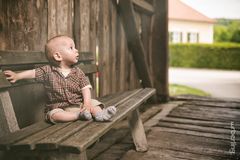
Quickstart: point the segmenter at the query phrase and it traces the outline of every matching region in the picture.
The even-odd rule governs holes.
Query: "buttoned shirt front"
[[[90,82],[84,73],[81,69],[77,67],[73,67],[70,72],[66,77],[60,72],[58,68],[53,66],[47,65],[43,66],[35,69],[35,75],[36,81],[43,83],[44,86],[48,97],[47,108],[45,109],[50,110],[51,110],[55,108],[62,108],[66,107],[70,105],[74,105],[79,104],[83,102],[82,89],[87,87],[91,88]]]

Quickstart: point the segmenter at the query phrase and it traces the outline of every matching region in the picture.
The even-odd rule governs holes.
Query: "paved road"
[[[169,81],[170,83],[181,84],[200,89],[209,93],[214,97],[233,98],[240,98],[240,71],[211,70],[203,69],[196,69],[176,68],[170,68],[169,71]]]

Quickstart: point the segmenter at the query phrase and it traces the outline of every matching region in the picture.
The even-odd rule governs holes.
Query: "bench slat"
[[[43,66],[48,64],[49,63],[45,63],[41,64],[36,64],[20,65],[16,65],[6,66],[2,66],[1,69],[2,71],[6,70],[19,71],[28,70]],[[95,73],[97,70],[97,66],[94,64],[79,64],[75,65],[82,69],[85,74]]]
[[[135,89],[135,90],[123,92],[124,93],[120,95],[118,94],[114,96],[109,100],[108,99],[107,103],[104,105],[109,106],[114,104],[116,107],[120,104],[124,102],[128,99],[132,97],[134,95],[141,91],[143,89]],[[116,103],[115,101],[114,98],[115,99],[117,99]]]
[[[33,65],[19,66],[15,67],[17,66],[5,66],[1,68],[3,72],[5,70],[19,71],[28,70],[32,69],[46,65],[47,64],[41,64],[39,65]],[[97,66],[94,64],[80,64],[76,65],[76,66],[82,69],[85,74],[95,73],[97,70]]]
[[[154,94],[155,94],[155,89],[146,88],[135,95],[128,100],[118,106],[118,110],[117,114],[113,117],[112,121],[107,123],[102,123],[94,122],[90,125],[86,127],[80,132],[77,133],[72,136],[60,144],[60,150],[61,150],[73,153],[80,153],[82,152],[105,133],[109,130],[110,130],[113,125],[127,116],[130,112],[134,110],[145,101]]]
[[[59,131],[61,129],[65,127],[66,127],[72,123],[70,122],[66,123],[61,123],[57,125],[52,125],[46,129],[40,131],[35,133],[35,134],[30,135],[27,137],[15,143],[13,144],[15,145],[10,145],[10,149],[23,150],[23,149],[28,150],[33,150],[35,147],[35,143],[33,143],[52,134]]]
[[[24,51],[6,50],[0,50],[0,66],[18,65],[35,64],[44,64],[48,63],[48,62],[43,51]],[[85,61],[93,61],[94,59],[92,52],[80,52],[79,55],[79,60],[80,62]]]
[[[10,65],[23,64],[42,63],[46,63],[47,61],[46,57],[45,56],[44,52],[40,51],[23,51],[5,50],[0,50],[0,64],[3,65]]]
[[[13,65],[3,66],[1,67],[2,71],[8,70],[17,71],[29,70],[39,67],[49,64],[47,63],[43,63],[39,64],[33,64],[19,65]]]
[[[9,145],[18,141],[29,136],[30,135],[34,133],[36,133],[48,127],[52,126],[51,124],[44,122],[39,122],[37,123],[32,125],[17,131],[8,135],[4,136],[0,138],[0,148],[1,150],[5,150],[9,149]]]

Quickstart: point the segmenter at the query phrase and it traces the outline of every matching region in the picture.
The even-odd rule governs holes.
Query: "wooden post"
[[[137,29],[136,21],[134,15],[133,5],[131,0],[120,0],[118,5],[125,33],[127,39],[128,47],[131,52],[132,53],[134,62],[136,67],[137,73],[139,77],[142,81],[143,87],[152,87],[152,84],[150,74],[145,58],[145,51]]]
[[[168,0],[154,0],[154,7],[155,13],[153,17],[152,30],[152,63],[153,79],[153,83],[155,89],[156,87],[157,91],[157,96],[158,100],[163,101],[167,101],[169,97],[168,84]]]

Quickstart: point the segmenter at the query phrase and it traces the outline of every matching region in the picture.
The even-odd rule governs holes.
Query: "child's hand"
[[[5,72],[4,70],[4,73],[6,77],[6,79],[12,83],[14,83],[18,80],[17,75],[18,74],[10,70],[6,70]]]
[[[84,111],[82,110],[87,110],[88,111],[92,114],[94,115],[98,112],[101,112],[102,111],[101,107],[98,106],[94,107],[93,106],[89,104],[89,105],[84,104],[84,106],[81,110],[80,112]]]
[[[85,105],[84,105],[80,108],[80,112],[84,112],[82,111],[86,110],[90,112],[90,110],[91,106]]]
[[[90,113],[94,116],[98,113],[103,111],[101,107],[97,106],[93,107],[90,108]]]

